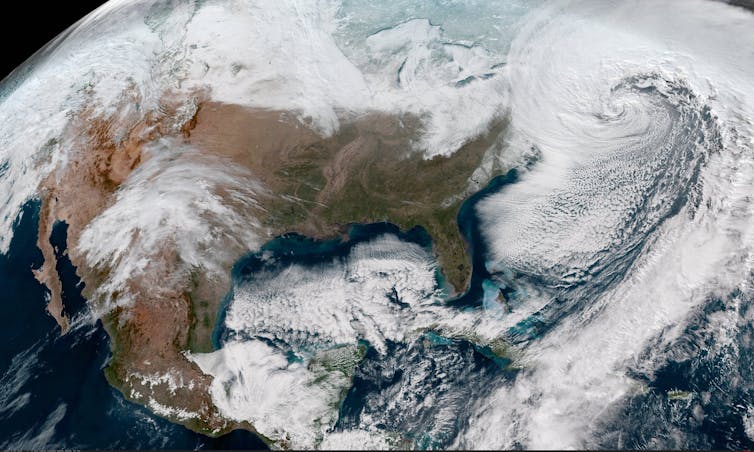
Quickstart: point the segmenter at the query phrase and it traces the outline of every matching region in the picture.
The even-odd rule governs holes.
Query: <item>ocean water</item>
[[[431,255],[432,239],[420,225],[405,232],[389,222],[369,224],[351,224],[346,236],[333,240],[321,241],[293,233],[278,237],[238,261],[232,270],[233,288],[226,297],[218,317],[213,339],[217,350],[260,341],[287,357],[290,365],[309,362],[320,350],[342,346],[343,335],[326,338],[333,328],[338,329],[349,323],[318,318],[320,309],[338,315],[339,302],[356,305],[352,322],[357,324],[358,343],[367,351],[353,370],[353,379],[339,400],[336,421],[326,434],[360,431],[366,424],[389,436],[393,447],[445,448],[464,428],[475,401],[485,398],[497,384],[514,382],[519,369],[512,365],[512,357],[496,354],[491,347],[472,338],[446,332],[439,325],[423,327],[415,335],[416,321],[410,313],[420,310],[420,305],[400,288],[400,280],[416,278],[412,272],[391,280],[391,267],[373,262],[405,258],[394,246],[397,239],[398,248],[413,249],[427,260]],[[438,311],[431,317],[441,323],[463,313],[478,317],[485,309],[485,296],[490,290],[508,293],[492,283],[486,264],[487,250],[481,237],[475,208],[479,201],[517,182],[517,169],[489,181],[487,186],[467,199],[459,210],[457,222],[472,254],[473,270],[469,289],[458,297],[449,300],[439,267],[429,274],[436,289],[432,306]],[[342,289],[340,281],[360,280],[364,267],[376,269],[370,275],[390,282],[373,290],[367,300],[357,291]],[[270,306],[248,316],[248,322],[239,327],[238,317],[247,309],[254,311],[260,304]],[[243,394],[246,388],[231,376],[228,384],[239,385],[230,392]],[[371,321],[380,333],[375,335],[363,334],[370,329]],[[247,301],[249,294],[261,293],[255,301]],[[228,373],[218,372],[216,378],[225,379]],[[391,335],[391,327],[403,332]],[[286,322],[283,326],[275,326],[276,321]],[[276,412],[280,407],[272,406],[269,411]],[[392,317],[386,311],[400,312]],[[250,359],[239,355],[238,360]]]
[[[694,310],[680,332],[672,335],[669,329],[645,345],[637,358],[627,363],[626,374],[635,388],[613,403],[604,403],[602,413],[593,421],[592,430],[599,433],[583,443],[594,448],[678,448],[751,449],[754,388],[753,328],[746,319],[751,314],[752,299],[739,290],[717,298],[711,297]],[[509,357],[496,355],[491,348],[472,339],[450,335],[428,328],[420,334],[397,340],[387,338],[383,348],[362,339],[367,354],[353,369],[353,381],[338,404],[337,419],[329,434],[359,431],[367,426],[392,438],[391,447],[448,448],[474,426],[479,401],[493,400],[501,389],[512,390],[532,376],[532,369],[520,366]],[[294,233],[279,237],[238,261],[233,271],[234,287],[249,290],[293,276],[303,268],[315,272],[339,265],[354,266],[350,258],[360,246],[377,241],[386,234],[430,252],[432,239],[419,227],[406,232],[389,223],[352,225],[347,238],[320,242]],[[518,171],[498,177],[464,202],[456,221],[472,249],[473,273],[469,291],[454,299],[441,298],[441,304],[451,312],[489,312],[488,293],[498,291],[507,300],[531,297],[515,285],[532,280],[498,264],[490,271],[490,250],[480,235],[478,206],[491,196],[501,196],[521,182]],[[232,291],[227,297],[215,332],[215,346],[219,349],[239,341],[265,341],[270,347],[286,352],[292,361],[302,362],[295,342],[301,340],[295,331],[307,331],[308,317],[292,324],[293,331],[268,333],[263,329],[228,329],[224,318],[236,298]],[[503,331],[504,338],[521,350],[536,349],[551,333],[589,306],[573,309],[557,299],[547,308],[559,315],[545,315],[536,311]],[[287,310],[293,293],[273,292],[279,311]],[[485,434],[490,438],[517,426],[515,422],[489,427]],[[397,295],[386,297],[385,303],[399,303],[401,311],[413,309]],[[593,300],[602,296],[606,288],[599,283],[585,295]],[[306,292],[302,303],[316,304],[317,294]],[[509,444],[517,448],[526,447],[524,441]],[[439,287],[443,284],[440,273],[434,273]],[[344,296],[335,286],[332,297]],[[399,326],[410,329],[413,325],[405,323]],[[580,397],[576,388],[570,396]]]
[[[256,436],[244,431],[237,431],[219,438],[210,438],[193,432],[151,414],[147,409],[127,401],[105,379],[103,370],[109,358],[109,340],[99,321],[93,322],[89,317],[73,266],[65,255],[66,225],[60,222],[54,227],[51,240],[56,249],[66,311],[73,318],[71,331],[62,336],[56,323],[45,311],[47,290],[35,280],[30,269],[41,266],[43,256],[36,246],[39,203],[33,201],[26,204],[14,227],[15,231],[8,253],[0,256],[0,301],[5,321],[0,335],[0,449],[267,449]]]
[[[107,383],[102,372],[109,356],[109,341],[99,321],[91,322],[74,269],[65,253],[67,225],[57,222],[49,239],[56,249],[66,311],[73,319],[71,332],[61,337],[57,325],[44,311],[46,290],[31,275],[30,269],[40,267],[43,258],[37,247],[38,202],[31,202],[23,207],[8,254],[0,256],[0,279],[4,288],[0,298],[8,319],[0,345],[0,415],[5,421],[0,426],[1,448],[48,448],[261,449],[265,443],[249,432],[237,431],[219,438],[208,438],[152,415],[148,410],[127,401]],[[673,445],[678,447],[751,448],[754,444],[747,435],[748,402],[753,396],[750,381],[754,371],[754,360],[746,337],[752,334],[751,325],[740,330],[737,349],[715,354],[720,339],[711,319],[749,305],[739,292],[723,299],[710,301],[688,324],[679,343],[665,349],[664,365],[650,372],[636,366],[629,373],[646,388],[605,413],[596,426],[605,433],[594,446],[613,448]],[[382,353],[363,340],[367,353],[354,369],[353,382],[341,401],[333,431],[350,431],[368,423],[383,431],[400,432],[397,444],[428,448],[447,447],[468,425],[474,402],[489,397],[501,385],[514,385],[521,370],[476,342],[428,330],[407,342],[387,340],[387,350]],[[316,267],[346,258],[359,246],[387,234],[430,251],[431,239],[420,227],[405,232],[388,222],[365,225],[353,224],[346,240],[317,241],[295,233],[279,237],[265,244],[260,251],[240,258],[232,272],[237,286],[251,283],[257,275],[282,272],[294,265]],[[445,301],[450,308],[460,311],[484,309],[485,284],[490,276],[485,264],[488,251],[479,239],[475,206],[488,195],[499,193],[519,181],[516,171],[499,177],[465,202],[457,217],[460,228],[473,247],[474,273],[469,291],[457,299]],[[215,345],[219,349],[231,340],[248,340],[224,327],[224,316],[234,295],[230,292],[223,304],[215,333]]]
[[[128,401],[106,381],[103,371],[110,356],[109,339],[99,320],[93,321],[82,293],[82,285],[66,252],[67,223],[57,221],[49,238],[57,257],[57,270],[63,286],[64,310],[72,320],[70,332],[62,336],[56,322],[46,313],[47,291],[33,276],[31,270],[41,266],[44,257],[36,246],[39,202],[29,201],[14,225],[14,235],[7,254],[0,255],[0,282],[4,289],[0,295],[0,305],[10,320],[0,333],[0,418],[0,447],[7,449],[35,448],[82,449],[264,449],[266,444],[250,432],[236,431],[219,438],[210,438],[190,431],[154,415],[145,408]],[[515,377],[516,371],[508,368],[509,360],[502,360],[484,347],[465,339],[447,338],[436,332],[428,331],[411,342],[388,341],[386,354],[377,353],[367,341],[362,341],[368,352],[354,372],[353,384],[342,399],[335,430],[348,430],[366,419],[381,418],[378,427],[403,432],[401,440],[423,447],[437,447],[447,444],[463,426],[460,420],[469,403],[493,387],[492,382]],[[318,241],[298,234],[289,234],[271,240],[258,251],[241,258],[233,268],[233,278],[237,285],[253,280],[255,275],[279,272],[293,265],[316,267],[338,259],[344,259],[359,246],[388,234],[431,253],[431,238],[421,226],[404,232],[390,223],[352,224],[345,240]],[[474,272],[469,291],[447,304],[458,310],[482,309],[483,284],[489,276],[484,264],[484,251],[475,220],[474,207],[479,200],[516,180],[516,171],[495,179],[483,190],[468,199],[459,213],[458,220],[463,233],[473,248]],[[234,294],[231,290],[220,310],[214,336],[215,345],[218,350],[230,339],[237,339],[237,332],[229,332],[224,325],[225,315]],[[432,404],[408,417],[389,414],[430,397],[447,399],[445,403]],[[385,392],[406,390],[408,384],[412,396],[399,406],[386,406],[390,401]],[[442,379],[443,384],[454,383],[451,391],[434,391]],[[415,379],[416,368],[425,368],[424,379]],[[438,285],[443,284],[439,269],[434,274]],[[437,371],[451,377],[437,378]]]
[[[483,238],[481,233],[480,226],[475,210],[478,202],[485,197],[503,190],[505,186],[516,183],[518,176],[518,169],[512,169],[505,174],[494,178],[481,190],[475,193],[465,200],[460,209],[457,218],[458,225],[464,238],[469,245],[469,250],[472,261],[472,271],[470,283],[465,293],[452,300],[448,300],[449,305],[460,307],[479,307],[483,300],[485,288],[484,282],[489,280],[491,275],[487,268],[486,261],[487,255]],[[506,288],[499,288],[504,296],[510,296],[511,292]]]
[[[392,223],[383,222],[370,224],[353,224],[349,227],[347,239],[315,240],[297,233],[289,233],[271,240],[262,246],[259,251],[250,253],[237,261],[232,270],[232,278],[236,285],[243,284],[257,273],[277,273],[293,264],[315,267],[336,259],[347,257],[355,245],[369,241],[383,234],[391,234],[401,239],[429,250],[431,243],[431,238],[422,227],[418,226],[408,231],[402,231]],[[213,343],[216,349],[220,349],[236,332],[227,330],[225,323],[227,309],[233,298],[233,290],[226,296],[220,308],[213,334]]]
[[[262,423],[269,437],[293,437],[297,445],[347,448],[349,444],[443,446],[474,448],[751,448],[754,435],[754,303],[754,197],[754,77],[754,15],[717,1],[601,0],[534,2],[455,1],[345,2],[222,2],[111,2],[71,32],[22,80],[0,88],[0,251],[7,252],[14,232],[23,236],[3,259],[3,303],[9,324],[2,347],[2,446],[151,445],[166,447],[208,443],[121,400],[100,378],[108,343],[97,323],[89,321],[62,245],[58,250],[68,309],[77,319],[73,333],[58,339],[53,322],[43,314],[44,291],[28,273],[41,257],[33,253],[33,208],[26,205],[22,224],[10,226],[23,205],[75,145],[64,139],[70,116],[83,105],[99,105],[98,112],[119,111],[122,95],[138,85],[141,112],[151,112],[179,78],[188,107],[191,88],[210,89],[214,99],[256,108],[290,111],[320,133],[334,133],[343,121],[369,111],[425,117],[424,132],[415,147],[426,155],[447,154],[505,113],[510,119],[504,166],[515,167],[530,150],[539,157],[506,185],[464,208],[458,222],[475,246],[472,290],[455,300],[446,301],[424,237],[405,236],[388,225],[356,227],[348,241],[319,243],[300,236],[280,237],[238,263],[215,337],[217,352],[194,358],[232,391],[212,395],[232,416]],[[230,179],[249,206],[254,204],[253,178],[218,165],[151,159],[121,189],[114,205],[88,227],[90,266],[118,259],[121,282],[163,242],[190,263],[183,269],[217,267],[218,236],[238,240],[251,251],[260,249],[253,218],[229,218],[233,206],[204,202]],[[353,384],[320,365],[324,352],[352,350],[359,343],[366,355],[351,369]],[[521,359],[492,354],[491,337],[502,338]],[[65,224],[53,230],[53,242],[64,244]]]

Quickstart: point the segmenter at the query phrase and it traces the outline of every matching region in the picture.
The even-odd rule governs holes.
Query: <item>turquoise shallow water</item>
[[[496,355],[490,347],[474,343],[472,338],[446,337],[431,329],[408,343],[387,340],[387,353],[379,353],[367,340],[360,341],[366,348],[366,357],[356,368],[353,383],[341,402],[336,430],[358,429],[361,422],[377,422],[377,427],[390,432],[399,432],[402,438],[423,448],[446,447],[462,426],[461,420],[470,410],[470,404],[482,397],[497,383],[515,378],[518,370],[509,367],[510,359]],[[347,262],[353,250],[361,244],[390,233],[404,242],[418,245],[430,254],[433,240],[420,225],[404,232],[393,224],[382,222],[371,224],[351,224],[346,237],[325,241],[318,241],[299,234],[291,233],[275,238],[256,251],[240,259],[232,270],[233,287],[250,290],[295,266],[315,269],[341,262]],[[498,192],[517,180],[518,172],[513,170],[506,174],[495,178],[483,189],[468,198],[459,210],[457,223],[470,248],[473,264],[473,271],[470,286],[463,295],[442,301],[449,307],[460,311],[486,309],[484,299],[500,290],[491,280],[485,264],[486,249],[480,233],[475,211],[476,204],[488,195]],[[251,336],[246,332],[227,328],[225,324],[226,313],[232,306],[234,293],[232,289],[226,296],[219,313],[213,339],[216,349],[222,348],[225,343],[241,340],[261,340],[286,353],[292,361],[300,360],[291,347],[279,337]],[[397,297],[388,297],[385,302],[397,304],[399,309],[412,310]],[[438,287],[444,287],[444,282],[438,269],[436,275]],[[449,412],[454,413],[455,419],[445,419]],[[439,404],[428,401],[447,399]],[[282,304],[286,294],[280,294]]]
[[[7,318],[13,319],[0,332],[0,413],[4,421],[0,425],[1,448],[35,447],[76,448],[190,449],[263,448],[264,444],[252,434],[240,431],[215,439],[196,434],[153,415],[146,409],[127,401],[106,382],[102,371],[109,358],[109,340],[100,322],[80,324],[62,338],[54,320],[44,312],[46,289],[35,280],[30,270],[41,266],[42,256],[36,247],[39,204],[31,201],[25,207],[17,224],[9,253],[0,257],[0,281],[4,288],[0,296],[0,303]],[[366,225],[352,224],[347,240],[317,241],[293,233],[270,241],[259,252],[243,257],[234,267],[233,276],[236,280],[248,277],[256,271],[271,271],[267,260],[260,259],[263,253],[274,253],[278,258],[275,265],[282,267],[293,262],[313,265],[347,255],[354,246],[384,233],[394,234],[401,239],[431,249],[431,238],[420,226],[405,232],[388,222]],[[393,359],[410,361],[433,360],[432,353],[467,355],[463,360],[493,376],[501,368],[495,357],[466,341],[446,339],[429,331],[427,338],[433,350],[420,356],[404,344],[390,344]],[[488,188],[471,198],[458,217],[475,252],[475,267],[472,287],[465,295],[451,302],[468,308],[479,307],[481,286],[486,277],[481,246],[474,226],[472,206],[475,200],[515,179],[514,173],[493,181]],[[50,239],[56,250],[66,312],[74,318],[88,315],[79,280],[66,253],[66,223],[56,223]],[[339,425],[343,427],[355,422],[371,408],[370,395],[377,381],[375,370],[384,364],[370,350],[364,365],[359,368],[356,382],[344,401]],[[226,297],[214,336],[216,347],[223,343],[222,318],[232,293]],[[442,444],[441,438],[428,435],[419,441],[426,446]],[[459,372],[460,368],[454,365],[447,368]]]
[[[387,353],[381,354],[366,341],[366,356],[355,368],[353,383],[340,403],[336,431],[357,429],[366,422],[381,430],[400,433],[402,439],[421,448],[446,448],[465,427],[475,401],[487,398],[494,387],[515,383],[521,372],[505,357],[496,355],[491,348],[463,338],[450,338],[430,329],[414,340],[404,343],[387,341]],[[646,386],[646,392],[635,394],[613,412],[598,421],[598,428],[608,432],[601,440],[605,447],[618,445],[640,447],[655,436],[660,438],[672,431],[683,431],[685,442],[713,448],[738,448],[752,445],[741,422],[742,409],[751,397],[751,386],[737,384],[754,373],[750,349],[742,346],[732,363],[700,347],[694,359],[670,359],[652,375],[638,368],[629,370],[631,378]],[[254,284],[255,275],[279,273],[292,265],[317,267],[347,257],[356,245],[387,233],[429,249],[432,239],[419,227],[406,232],[389,223],[367,225],[353,225],[344,240],[318,241],[296,234],[289,234],[270,241],[262,249],[239,260],[233,270],[234,285]],[[487,254],[474,207],[488,195],[500,192],[519,181],[519,173],[514,170],[492,180],[486,187],[465,201],[456,220],[471,248],[473,264],[472,280],[467,293],[444,302],[457,310],[496,309],[499,294],[507,299],[527,296],[500,284],[499,267],[491,274],[486,264]],[[731,308],[723,301],[709,304],[688,326],[673,348],[692,349],[717,340],[709,326],[710,318]],[[535,313],[503,333],[507,340],[525,347],[527,343],[535,343],[557,324],[558,318]],[[228,332],[223,325],[223,316],[232,298],[232,291],[225,300],[215,333],[215,345],[219,348],[228,340],[244,339],[238,332]],[[710,397],[702,421],[683,413],[692,413],[699,401]],[[681,401],[670,399],[667,394],[678,390],[686,398]],[[753,331],[750,327],[742,331],[739,343],[750,343],[742,338]],[[730,375],[730,380],[720,381],[719,375]],[[506,278],[514,282],[518,276],[511,274]],[[646,416],[656,420],[650,425],[646,423]],[[286,348],[285,343],[270,344]],[[438,285],[444,283],[438,273]]]
[[[354,371],[354,382],[341,404],[336,429],[357,430],[366,426],[400,435],[417,447],[557,448],[750,449],[754,446],[752,291],[752,138],[751,15],[721,2],[601,1],[558,2],[527,14],[539,1],[495,0],[345,0],[341,2],[268,2],[237,24],[217,25],[216,15],[201,15],[222,2],[203,2],[192,28],[179,9],[161,1],[144,16],[140,2],[112,2],[113,8],[70,33],[67,45],[52,46],[25,69],[30,85],[10,80],[0,90],[4,112],[0,184],[6,197],[0,243],[5,250],[18,205],[33,194],[45,161],[64,162],[68,140],[49,140],[75,124],[61,119],[76,105],[89,105],[92,87],[105,108],[134,85],[147,87],[143,105],[173,86],[178,72],[211,89],[215,100],[299,112],[325,131],[335,126],[339,110],[413,113],[427,118],[425,150],[446,152],[504,110],[511,113],[512,145],[541,150],[541,159],[529,170],[495,180],[503,192],[479,206],[494,253],[485,251],[473,210],[484,191],[465,204],[457,221],[472,246],[474,267],[470,290],[458,298],[439,301],[437,296],[390,297],[390,287],[369,285],[393,269],[349,281],[377,297],[354,297],[332,285],[343,266],[328,266],[378,234],[388,232],[401,238],[384,261],[409,242],[419,265],[394,272],[407,292],[419,285],[409,274],[422,265],[431,238],[400,231],[388,224],[356,225],[344,241],[318,242],[296,235],[279,237],[237,263],[235,282],[265,287],[261,272],[283,275],[281,284],[246,305],[254,334],[265,334],[279,353],[295,334],[312,332],[314,347],[322,345],[322,337],[360,315],[382,330],[367,336],[382,348],[364,342],[366,355]],[[44,314],[45,291],[28,273],[41,262],[35,246],[35,204],[26,207],[10,252],[0,260],[0,300],[7,323],[0,336],[0,448],[253,446],[258,440],[241,432],[215,442],[176,427],[123,400],[102,378],[109,343],[99,324],[80,321],[71,333],[59,338],[54,322]],[[138,196],[116,206],[124,214],[91,245],[104,250],[118,231],[155,232],[156,243],[178,235],[191,251],[198,240],[183,228],[193,222],[196,203],[182,202],[182,195],[168,201]],[[413,325],[410,300],[430,300],[452,319],[483,313],[500,320],[503,339],[525,354],[524,371],[508,370],[510,363],[471,337],[496,328],[470,326],[460,337],[447,337],[423,323],[412,335],[381,334],[397,325]],[[73,268],[65,256],[66,228],[62,222],[52,230],[67,313],[82,321],[88,315]],[[280,272],[295,263],[313,283],[292,303],[279,297],[298,280]],[[296,430],[289,414],[305,412],[296,394],[282,408],[278,431]],[[136,212],[162,214],[169,231],[132,221]],[[356,299],[389,308],[390,314],[348,310]],[[186,195],[195,180],[180,178],[170,191]],[[251,405],[262,408],[276,386],[270,383]],[[217,348],[227,341],[222,314],[214,337]],[[327,337],[354,342],[365,330]],[[221,208],[213,225],[232,224]],[[154,53],[158,40],[178,47]],[[333,270],[328,281],[311,264]],[[248,229],[233,226],[223,233],[231,236]],[[195,181],[213,175],[201,167]],[[189,206],[184,217],[175,214],[179,205]],[[432,269],[421,277],[432,286]],[[245,380],[239,371],[225,381]],[[235,19],[240,9],[220,14]],[[307,362],[291,352],[290,362]],[[229,293],[221,315],[234,299]]]
[[[290,233],[276,238],[263,245],[259,251],[248,254],[239,260],[232,269],[233,285],[242,284],[256,273],[269,273],[279,271],[292,264],[315,266],[347,256],[356,245],[387,233],[395,235],[405,241],[415,243],[427,249],[431,247],[431,239],[423,228],[416,227],[408,231],[402,231],[395,225],[385,222],[369,224],[354,224],[350,226],[347,240],[339,239],[320,241],[295,233]],[[226,340],[228,333],[224,326],[225,315],[233,297],[232,289],[225,297],[219,311],[213,337],[214,348],[219,349]]]
[[[109,340],[99,322],[80,326],[61,338],[56,323],[44,312],[45,290],[28,271],[41,265],[42,257],[36,246],[37,203],[31,202],[23,209],[9,253],[0,257],[0,303],[8,320],[0,331],[0,434],[3,449],[43,447],[52,448],[244,449],[265,447],[258,438],[241,430],[217,439],[208,438],[154,416],[146,409],[127,401],[107,383],[101,371],[109,358]],[[518,370],[506,368],[511,362],[494,355],[490,349],[463,339],[445,337],[429,330],[412,343],[388,343],[388,356],[381,356],[367,344],[367,355],[355,370],[354,383],[341,402],[336,429],[356,428],[365,418],[378,419],[379,428],[403,432],[405,438],[424,448],[445,447],[463,427],[470,403],[486,396],[500,381],[516,381]],[[682,391],[693,402],[708,392],[713,400],[705,406],[705,420],[686,433],[690,441],[716,448],[737,448],[751,444],[740,421],[740,410],[729,407],[742,406],[752,397],[748,386],[735,384],[744,376],[752,374],[753,362],[748,348],[741,347],[733,364],[700,349],[695,359],[670,361],[654,375],[644,375],[638,369],[632,377],[647,384],[648,393],[637,395],[603,427],[626,432],[622,444],[642,444],[643,438],[664,426],[660,423],[649,429],[643,417],[672,418],[679,402],[668,402],[667,391]],[[293,233],[266,243],[264,252],[277,254],[277,265],[294,262],[315,265],[347,254],[356,244],[389,232],[428,249],[432,240],[421,227],[404,233],[389,223],[352,226],[348,239],[319,242]],[[485,251],[474,220],[473,206],[480,198],[518,180],[515,171],[493,181],[487,188],[469,199],[459,214],[459,223],[473,246],[475,268],[471,290],[457,299],[447,301],[460,309],[481,309],[484,297],[494,291],[484,264]],[[56,246],[67,312],[74,317],[87,314],[73,267],[65,256],[65,223],[56,224],[50,241]],[[707,323],[713,314],[728,309],[722,300],[708,306],[685,330],[681,347],[697,347],[711,331]],[[233,269],[235,279],[252,278],[256,271],[274,271],[258,252],[242,258]],[[217,345],[223,345],[222,327],[216,330]],[[750,327],[741,332],[740,344],[752,332]],[[435,400],[435,404],[423,404],[423,400]],[[606,435],[606,445],[615,439]],[[679,429],[687,422],[678,419]]]
[[[395,225],[385,222],[369,224],[352,224],[349,229],[347,238],[322,241],[313,239],[299,234],[291,233],[275,238],[264,245],[260,249],[241,258],[233,267],[232,276],[235,285],[242,284],[256,273],[274,273],[294,264],[309,266],[316,266],[346,257],[357,244],[369,241],[384,234],[392,234],[404,241],[417,244],[429,251],[432,245],[432,237],[419,225],[408,231],[402,231]],[[486,252],[474,210],[477,203],[485,197],[502,190],[505,186],[516,182],[518,178],[518,171],[514,169],[503,175],[493,178],[485,187],[464,201],[457,216],[458,226],[469,247],[472,263],[472,274],[469,286],[465,293],[446,301],[449,306],[473,309],[482,307],[485,291],[489,291],[490,275],[485,263]],[[226,296],[220,308],[213,336],[213,342],[216,349],[222,346],[226,332],[224,326],[225,315],[233,296],[232,289]],[[437,271],[438,285],[445,286],[442,275]],[[506,289],[501,289],[503,295],[507,294]]]

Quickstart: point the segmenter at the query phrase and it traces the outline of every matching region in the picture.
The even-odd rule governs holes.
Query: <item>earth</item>
[[[754,228],[754,6],[744,1],[426,1],[111,0],[69,28],[0,83],[0,301],[6,319],[0,343],[0,449],[236,448],[317,449],[552,448],[754,448]]]

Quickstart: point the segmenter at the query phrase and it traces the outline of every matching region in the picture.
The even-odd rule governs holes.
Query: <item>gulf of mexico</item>
[[[39,203],[33,200],[25,206],[15,225],[13,238],[8,253],[0,256],[0,306],[4,315],[4,324],[0,331],[0,449],[265,449],[265,444],[250,432],[237,431],[219,438],[209,438],[155,416],[146,409],[128,401],[106,381],[103,371],[110,357],[109,339],[101,324],[79,317],[71,331],[62,336],[56,323],[45,311],[47,292],[30,271],[42,264],[43,258],[36,245]],[[80,297],[75,271],[67,259],[60,259],[58,271],[64,284],[64,303],[69,313],[75,316],[87,316],[88,312]],[[58,255],[64,255],[66,229],[62,223],[56,226],[51,239],[58,248]]]

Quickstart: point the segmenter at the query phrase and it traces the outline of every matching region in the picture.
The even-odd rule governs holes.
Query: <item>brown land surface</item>
[[[83,111],[72,123],[71,131],[80,145],[66,166],[51,174],[43,186],[38,242],[46,261],[36,276],[51,289],[50,312],[66,331],[69,319],[64,318],[60,284],[55,268],[55,254],[48,240],[54,223],[59,220],[67,222],[69,255],[85,285],[84,295],[91,301],[96,286],[107,279],[107,269],[93,269],[75,252],[82,229],[113,202],[116,189],[143,160],[142,146],[162,136],[175,136],[205,153],[217,155],[248,168],[270,192],[257,200],[265,214],[260,220],[268,238],[294,231],[320,239],[340,237],[351,223],[391,222],[406,230],[420,225],[429,232],[441,270],[450,286],[460,293],[468,284],[471,267],[467,248],[455,221],[462,200],[447,202],[466,190],[470,176],[505,128],[504,120],[493,125],[488,133],[470,142],[450,156],[427,159],[412,145],[420,136],[421,124],[418,118],[368,114],[345,123],[333,137],[322,138],[288,113],[253,110],[235,105],[201,102],[197,114],[175,129],[177,107],[168,101],[159,113],[134,120],[125,136],[114,132],[122,127],[122,117],[102,118]],[[158,271],[148,279],[129,280],[131,292],[137,295],[131,307],[111,310],[102,320],[112,340],[113,358],[106,372],[109,381],[130,399],[146,405],[169,407],[173,412],[165,417],[210,435],[241,427],[253,430],[253,426],[224,420],[212,402],[209,392],[210,378],[185,356],[184,351],[203,352],[212,351],[211,336],[222,299],[229,289],[231,266],[248,249],[229,250],[226,277],[214,280],[197,271],[182,291],[159,287],[159,280],[168,278],[180,263],[176,251],[166,244],[150,265]],[[181,384],[172,387],[166,382],[150,383],[142,377],[150,375],[169,375]]]
[[[176,105],[166,101],[159,113],[130,121],[122,116],[102,117],[85,110],[74,117],[67,131],[67,139],[78,146],[70,152],[68,164],[54,172],[43,182],[38,244],[45,258],[44,264],[35,276],[50,288],[51,296],[48,311],[58,321],[64,334],[70,322],[63,314],[63,304],[54,251],[48,239],[56,221],[65,221],[68,225],[67,243],[69,256],[85,286],[83,293],[93,303],[94,288],[107,279],[107,272],[88,267],[85,257],[76,253],[80,234],[89,222],[112,204],[117,189],[142,160],[143,145],[163,136],[186,135],[195,122],[189,121],[175,129]],[[106,370],[107,379],[129,399],[147,405],[157,405],[172,408],[175,414],[166,417],[206,433],[213,430],[225,431],[239,425],[224,419],[218,414],[209,394],[211,379],[182,354],[188,347],[188,332],[194,319],[187,293],[161,290],[155,283],[160,275],[147,281],[135,279],[129,281],[131,290],[138,295],[129,309],[118,308],[108,313],[102,320],[111,340],[113,358]],[[158,267],[167,277],[177,264],[175,250],[165,248],[159,256]],[[167,380],[154,384],[140,377],[170,374],[180,383],[174,390]],[[195,413],[200,417],[186,417],[181,413]]]

